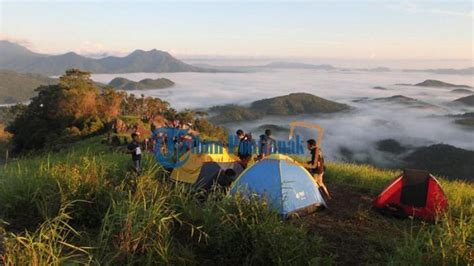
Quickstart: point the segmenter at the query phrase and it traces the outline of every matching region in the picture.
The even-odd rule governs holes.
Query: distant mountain
[[[309,64],[293,62],[283,62],[277,61],[279,62],[273,62],[259,67],[270,68],[285,68],[306,69],[312,69],[331,70],[336,69],[334,66],[326,64],[318,65]]]
[[[0,70],[0,104],[9,104],[27,101],[32,97],[36,95],[35,89],[42,85],[49,85],[57,83],[57,80],[36,74],[22,74],[12,71],[4,70]]]
[[[417,108],[427,109],[434,108],[438,109],[440,107],[419,100],[401,95],[395,95],[390,97],[376,98],[370,101],[382,103],[391,103],[395,104],[404,105],[408,107]]]
[[[450,91],[454,93],[465,94],[472,94],[473,92],[472,90],[466,89],[454,89]]]
[[[60,55],[46,55],[34,53],[24,47],[17,44],[6,41],[0,41],[0,69],[5,69],[25,73],[37,73],[47,75],[60,75],[66,70],[72,68],[77,68],[95,73],[122,73],[145,72],[151,73],[168,72],[216,72],[216,70],[192,66],[185,63],[175,58],[168,53],[154,49],[149,51],[137,50],[124,57],[120,57],[110,56],[98,59],[82,56],[72,52]]]
[[[307,93],[293,93],[291,94],[252,102],[249,107],[234,105],[218,106],[210,108],[210,112],[218,113],[210,119],[217,123],[224,123],[238,121],[248,121],[258,119],[268,115],[283,116],[305,114],[317,114],[338,112],[350,109],[348,105],[335,102]]]
[[[132,81],[125,78],[119,77],[117,77],[110,81],[108,85],[118,89],[129,90],[133,90],[156,89],[161,89],[170,87],[174,85],[174,82],[170,80],[165,78],[151,79],[145,79],[141,80],[138,82]]]
[[[382,139],[384,140],[380,140],[375,143],[377,150],[386,152],[394,154],[400,154],[406,152],[408,148],[402,145],[399,141],[392,139]]]
[[[405,158],[406,166],[409,167],[419,169],[426,169],[434,174],[441,175],[451,178],[457,178],[474,181],[474,151],[467,150],[444,144],[436,144],[430,146],[418,148]]]
[[[416,84],[413,86],[430,87],[449,87],[466,88],[471,88],[470,86],[464,85],[458,85],[445,82],[437,80],[426,80],[424,81]]]
[[[374,88],[373,86],[373,89],[378,90],[387,90],[387,88],[379,86],[375,86]]]
[[[458,69],[451,69],[453,68],[445,69],[406,69],[402,71],[406,72],[425,72],[439,74],[443,74],[462,75],[474,75],[474,67],[468,67],[470,68]]]
[[[384,67],[377,67],[373,68],[368,68],[354,69],[360,71],[377,72],[390,72],[391,70],[390,68]]]
[[[452,117],[456,118],[454,121],[456,124],[464,126],[467,128],[469,128],[474,129],[474,112],[469,112],[459,115],[453,115],[449,116]]]
[[[455,100],[454,102],[459,102],[465,104],[465,105],[474,106],[474,94],[472,94],[472,95],[460,98]]]

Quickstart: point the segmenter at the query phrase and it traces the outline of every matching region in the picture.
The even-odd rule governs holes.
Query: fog
[[[159,97],[170,102],[174,108],[180,109],[189,108],[200,108],[230,103],[247,104],[256,100],[297,92],[307,92],[331,100],[347,104],[354,108],[350,111],[331,115],[313,116],[304,115],[295,117],[266,117],[262,120],[224,125],[233,131],[238,128],[251,131],[255,138],[263,132],[254,132],[255,128],[263,124],[271,124],[287,126],[290,121],[299,120],[308,121],[322,125],[326,131],[321,144],[327,158],[339,161],[348,159],[341,151],[341,147],[350,150],[353,159],[388,166],[397,160],[393,155],[377,151],[373,143],[379,140],[393,138],[410,147],[415,147],[438,143],[443,143],[466,149],[474,150],[474,131],[463,128],[453,123],[453,119],[445,116],[451,114],[461,114],[468,111],[474,112],[474,108],[466,107],[451,101],[466,95],[451,92],[452,88],[436,88],[394,85],[398,83],[414,84],[429,79],[435,79],[450,83],[474,86],[473,76],[447,75],[424,73],[385,72],[380,73],[353,71],[292,70],[288,69],[275,70],[265,69],[259,72],[243,73],[147,73],[115,74],[98,74],[91,77],[96,81],[106,83],[118,76],[138,81],[144,78],[153,78],[164,77],[172,80],[177,84],[172,88],[157,90],[148,90],[138,92],[150,96]],[[379,97],[389,97],[395,95],[403,95],[437,106],[433,108],[415,108],[393,103],[379,103],[370,100]],[[287,138],[287,133],[277,133],[278,140]],[[373,86],[382,86],[388,90],[374,90]],[[300,131],[304,136],[308,137],[309,132]],[[369,100],[354,102],[363,97]]]

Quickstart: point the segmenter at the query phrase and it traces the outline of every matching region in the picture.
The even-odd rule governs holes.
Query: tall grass
[[[4,254],[0,261],[8,265],[28,265],[89,263],[94,264],[134,264],[138,265],[161,264],[262,264],[291,265],[330,264],[337,255],[328,253],[321,237],[311,231],[302,223],[289,223],[281,220],[279,216],[267,207],[264,201],[225,196],[219,191],[211,191],[203,201],[203,195],[179,184],[170,183],[161,177],[166,172],[149,157],[145,157],[143,173],[138,176],[129,169],[129,156],[99,144],[99,138],[82,141],[68,151],[12,161],[0,168],[0,220],[7,222]],[[462,265],[473,264],[474,186],[468,183],[441,180],[440,181],[449,199],[450,210],[437,224],[427,224],[417,221],[391,221],[402,233],[395,248],[389,250],[381,263],[402,264],[427,264]],[[343,185],[374,197],[396,176],[397,171],[386,171],[367,166],[329,163],[326,179],[329,184]],[[375,215],[366,211],[363,215]]]

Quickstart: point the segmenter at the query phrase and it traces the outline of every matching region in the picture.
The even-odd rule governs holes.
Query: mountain
[[[422,82],[416,84],[413,86],[430,87],[448,87],[467,88],[471,88],[470,86],[464,85],[459,85],[448,83],[442,81],[436,80],[426,80]]]
[[[403,105],[408,107],[425,109],[434,108],[439,108],[439,107],[419,100],[401,95],[395,95],[390,97],[376,98],[370,101],[376,102],[387,103],[389,103]]]
[[[291,94],[252,102],[249,107],[234,105],[217,106],[210,108],[210,112],[218,113],[210,119],[217,123],[225,123],[235,121],[248,121],[262,118],[267,115],[282,116],[305,114],[317,114],[338,112],[350,109],[348,105],[335,102],[307,93],[293,93]]]
[[[455,100],[454,102],[459,102],[465,104],[465,105],[474,106],[474,94],[472,94],[472,95],[460,98]]]
[[[418,169],[425,169],[435,174],[453,178],[457,178],[474,181],[474,151],[467,150],[444,144],[436,144],[430,146],[418,148],[405,158],[408,167],[412,167]]]
[[[170,87],[174,85],[175,83],[174,82],[170,80],[165,78],[151,79],[145,79],[141,80],[138,82],[132,81],[125,78],[118,77],[110,81],[108,85],[118,89],[129,90],[133,90],[156,89],[161,89]]]
[[[318,65],[309,64],[293,62],[283,62],[277,61],[279,62],[273,62],[259,67],[270,68],[284,68],[305,69],[316,69],[327,70],[331,70],[335,69],[335,67],[331,65],[326,64]]]
[[[82,56],[72,52],[59,55],[46,55],[34,53],[24,47],[17,44],[6,41],[0,41],[0,55],[2,55],[2,59],[0,59],[0,69],[5,69],[25,73],[37,73],[45,75],[61,75],[66,69],[75,68],[96,73],[122,73],[145,72],[151,73],[168,72],[216,72],[216,70],[192,66],[185,63],[175,58],[166,52],[154,49],[149,51],[137,50],[124,57],[120,57],[110,56],[98,59]]]
[[[454,89],[450,91],[454,93],[465,94],[472,94],[473,92],[472,90],[466,89]]]
[[[57,80],[36,74],[22,74],[12,71],[4,70],[0,70],[0,104],[10,104],[20,102],[28,101],[32,97],[36,95],[35,89],[42,85],[49,85],[57,83]]]
[[[455,118],[457,118],[453,121],[457,124],[465,127],[468,128],[474,129],[474,112],[466,112],[466,113],[459,115],[455,115],[449,116]]]
[[[451,69],[453,68],[445,69],[406,69],[402,71],[406,72],[425,72],[437,74],[442,74],[461,75],[474,75],[474,67],[468,67],[470,68],[458,69]]]

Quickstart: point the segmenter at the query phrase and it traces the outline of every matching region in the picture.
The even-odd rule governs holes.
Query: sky
[[[90,1],[12,1],[0,0],[0,38],[18,42],[37,52],[56,54],[71,51],[83,54],[106,54],[124,55],[136,49],[150,50],[155,48],[166,51],[178,56],[197,56],[304,57],[402,59],[450,59],[473,60],[474,35],[473,30],[473,1],[291,1],[262,1],[258,2],[244,1]]]

